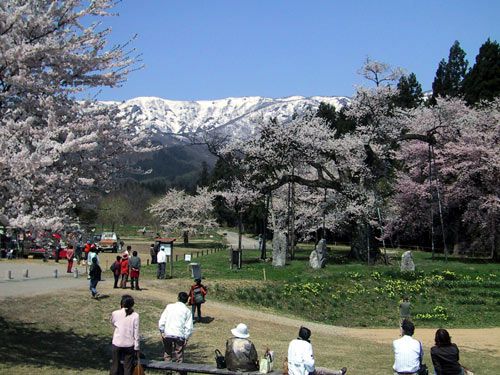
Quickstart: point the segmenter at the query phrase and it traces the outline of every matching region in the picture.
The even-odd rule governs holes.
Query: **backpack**
[[[201,286],[197,286],[193,289],[194,303],[196,304],[200,304],[205,302],[205,299],[203,293],[203,287]]]
[[[116,269],[116,262],[113,262],[111,266],[110,265],[110,270],[114,273]]]

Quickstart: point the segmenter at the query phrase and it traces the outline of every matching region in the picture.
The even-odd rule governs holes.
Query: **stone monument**
[[[287,235],[283,232],[278,232],[274,234],[272,245],[273,243],[272,261],[272,265],[276,267],[281,267],[285,266],[286,262],[287,242]]]
[[[315,248],[316,249],[311,252],[309,259],[310,266],[314,269],[317,269],[324,268],[326,263],[327,254],[326,245],[326,241],[325,239],[321,239],[318,243]]]
[[[402,254],[400,269],[402,271],[400,272],[415,271],[415,265],[412,256],[411,251],[407,251]]]

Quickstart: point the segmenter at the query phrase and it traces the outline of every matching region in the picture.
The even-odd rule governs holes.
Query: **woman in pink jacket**
[[[111,322],[114,326],[114,330],[112,342],[112,362],[110,374],[115,375],[121,374],[128,375],[132,375],[134,367],[134,359],[139,353],[139,314],[133,311],[133,307],[135,302],[132,296],[128,295],[123,295],[121,301],[121,309],[112,312],[111,318]],[[121,371],[120,358],[123,357],[123,372]]]

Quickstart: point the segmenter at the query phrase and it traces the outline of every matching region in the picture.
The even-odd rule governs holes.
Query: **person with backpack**
[[[118,283],[120,279],[121,271],[121,256],[117,255],[115,260],[110,267],[110,269],[113,273],[114,279],[114,287],[112,288],[118,288]]]
[[[195,279],[195,284],[192,285],[189,294],[189,303],[192,307],[192,315],[193,321],[201,322],[202,317],[201,314],[201,306],[205,301],[205,297],[207,293],[207,288],[201,283],[201,279]],[[195,313],[197,309],[198,315],[198,319],[195,319]]]

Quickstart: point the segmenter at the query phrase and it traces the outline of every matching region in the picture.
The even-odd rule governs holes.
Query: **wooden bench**
[[[240,375],[244,374],[251,375],[260,375],[259,371],[251,372],[243,372],[231,371],[227,369],[219,369],[214,365],[204,364],[184,363],[180,363],[160,361],[153,360],[141,359],[142,366],[146,369],[152,369],[160,371],[171,372],[180,372],[197,373],[208,374],[231,375]],[[271,375],[282,375],[282,371],[273,371],[268,374]]]

